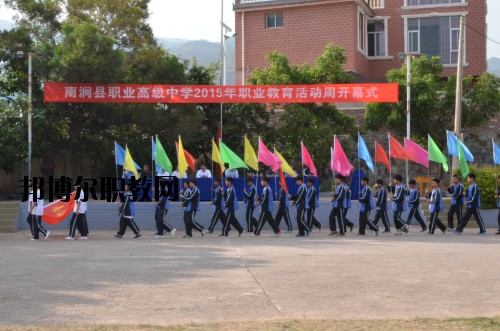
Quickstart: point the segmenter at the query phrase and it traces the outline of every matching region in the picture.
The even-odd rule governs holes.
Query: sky
[[[150,5],[150,24],[156,37],[160,38],[175,38],[195,40],[203,39],[215,42],[220,41],[220,31],[221,1],[224,3],[224,22],[234,30],[234,14],[232,10],[232,0],[151,0]],[[488,7],[488,14],[487,18],[488,30],[488,36],[500,43],[500,0],[486,0]],[[496,57],[500,58],[500,44],[496,44],[488,40],[488,58],[492,57]],[[14,13],[3,7],[0,10],[0,19],[11,20]],[[475,2],[485,0],[469,0],[469,6]],[[470,32],[469,36],[479,37],[474,32]]]

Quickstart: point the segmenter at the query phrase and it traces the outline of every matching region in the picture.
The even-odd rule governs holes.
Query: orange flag
[[[69,202],[65,202],[60,200],[44,206],[44,209],[42,218],[46,223],[51,224],[57,224],[61,222],[73,211],[74,205],[74,201],[76,194],[76,190],[71,194]]]
[[[407,152],[404,146],[402,145],[394,138],[389,134],[389,147],[390,157],[396,158],[399,159],[408,160],[408,157]]]
[[[387,155],[385,151],[381,145],[376,141],[375,142],[375,162],[382,163],[386,166],[389,171],[390,169],[390,163]]]
[[[182,149],[184,150],[184,155],[187,163],[190,169],[191,169],[194,171],[196,171],[196,160],[186,149]],[[179,150],[177,141],[175,142],[176,146],[176,150],[178,151]]]

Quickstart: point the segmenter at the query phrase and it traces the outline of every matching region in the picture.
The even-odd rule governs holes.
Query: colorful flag
[[[358,158],[364,160],[371,171],[374,173],[374,166],[368,149],[362,137],[361,137],[358,132]]]
[[[458,157],[459,155],[458,144],[460,143],[463,152],[466,160],[470,162],[474,162],[474,157],[470,151],[465,145],[465,144],[458,139],[453,132],[449,131],[447,131],[447,139],[448,155]]]
[[[462,146],[460,143],[458,146],[459,158],[459,160],[462,177],[466,177],[469,173],[469,169],[466,158],[463,151]]]
[[[275,155],[279,157],[282,162],[282,164],[281,168],[283,171],[283,172],[295,177],[297,176],[297,174],[288,163],[280,153],[274,147],[274,151]]]
[[[258,165],[258,160],[255,152],[254,149],[250,143],[250,142],[246,136],[245,134],[244,141],[244,162],[251,168],[257,171],[259,170]]]
[[[76,194],[76,190],[70,194],[70,200],[67,202],[62,201],[62,199],[49,204],[44,206],[42,220],[49,224],[57,224],[61,222],[73,211],[74,207],[74,201]]]
[[[283,170],[281,167],[279,170],[279,174],[281,186],[282,188],[285,193],[288,193],[288,190],[286,181]]]
[[[189,168],[193,170],[194,171],[196,171],[196,160],[187,150],[183,149],[184,156]],[[179,150],[179,145],[176,141],[176,148],[178,152]]]
[[[178,171],[181,179],[182,178],[183,178],[189,166],[186,157],[180,135],[178,143],[176,142],[177,151],[178,163]]]
[[[375,162],[382,163],[386,166],[389,171],[391,169],[389,160],[387,155],[385,151],[381,145],[377,142],[375,140]]]
[[[407,152],[403,145],[402,145],[394,138],[389,134],[389,153],[390,157],[391,157],[399,159],[408,160],[408,157]]]
[[[276,172],[281,168],[282,162],[280,158],[269,151],[262,141],[259,136],[259,138],[258,161],[263,163],[268,166],[270,166],[273,171]]]
[[[217,145],[213,139],[212,140],[212,160],[220,165],[222,173],[225,169],[224,163],[222,161],[220,153],[218,148]]]
[[[448,170],[448,161],[446,156],[445,156],[431,137],[432,136],[428,135],[428,157],[429,161],[431,161],[442,164],[444,171],[447,172]]]
[[[335,135],[334,137],[333,170],[338,173],[339,173],[344,176],[349,176],[351,172],[354,167],[352,165],[349,161],[339,141]]]
[[[123,166],[124,162],[125,155],[125,151],[115,140],[115,161],[116,165],[118,165]],[[134,164],[137,170],[141,170],[140,166],[135,163]]]
[[[404,141],[405,147],[407,152],[408,160],[409,160],[422,165],[427,168],[429,168],[429,156],[427,151],[423,148],[409,139],[405,138]]]
[[[155,159],[157,166],[159,166],[163,169],[164,169],[170,174],[172,174],[173,167],[171,162],[166,153],[158,137],[156,137],[155,154]]]
[[[220,150],[220,155],[223,163],[227,163],[229,164],[229,168],[232,169],[243,168],[248,169],[248,167],[244,161],[239,157],[221,141],[219,142]]]
[[[493,149],[493,154],[494,164],[496,165],[500,165],[500,148],[496,143],[495,145],[494,141],[492,137]]]
[[[306,147],[302,141],[301,144],[301,148],[302,160],[302,164],[307,166],[313,175],[317,177],[317,171],[313,161]]]
[[[123,166],[124,170],[127,170],[133,173],[138,180],[139,177],[138,172],[135,166],[135,163],[132,158],[127,146],[126,145],[125,153],[124,162]]]

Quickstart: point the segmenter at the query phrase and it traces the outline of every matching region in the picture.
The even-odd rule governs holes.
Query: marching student
[[[236,196],[235,190],[233,186],[233,177],[227,177],[225,181],[227,188],[224,192],[224,199],[225,203],[224,207],[227,211],[225,221],[223,221],[223,225],[221,237],[227,237],[229,229],[231,225],[238,231],[238,237],[241,236],[244,230],[237,219],[235,215],[235,211],[238,210],[238,200]]]
[[[392,210],[393,208],[394,217],[393,221],[397,231],[396,235],[402,235],[403,232],[408,233],[408,230],[404,227],[405,223],[401,216],[404,210],[405,195],[405,191],[404,187],[402,183],[402,176],[398,174],[393,177],[393,181],[395,189],[392,201],[393,201]]]
[[[335,182],[337,186],[333,199],[333,205],[335,212],[335,218],[337,219],[339,227],[339,231],[338,236],[345,236],[346,230],[346,224],[344,218],[345,212],[345,208],[347,205],[345,201],[346,197],[346,187],[343,183],[346,179],[340,174],[335,174]],[[331,235],[334,232],[332,231]]]
[[[263,189],[262,194],[259,198],[257,205],[261,205],[261,211],[259,219],[258,225],[255,230],[254,235],[259,236],[266,222],[271,226],[274,232],[278,236],[282,234],[279,228],[276,224],[272,216],[272,212],[274,209],[272,190],[269,186],[269,179],[266,177],[264,177],[261,182]]]
[[[414,218],[418,221],[422,228],[421,232],[427,231],[427,226],[425,222],[421,216],[419,211],[420,201],[420,194],[416,186],[416,182],[413,178],[409,182],[410,189],[409,192],[408,205],[410,210],[405,227],[408,231],[411,227],[412,219]]]
[[[88,227],[86,219],[87,204],[85,197],[83,190],[78,191],[80,187],[80,183],[75,183],[74,186],[77,192],[78,196],[75,195],[74,206],[74,212],[71,219],[70,223],[69,236],[64,239],[67,240],[74,240],[75,234],[76,229],[78,229],[80,236],[79,240],[88,240]]]
[[[473,215],[480,229],[479,235],[483,235],[486,234],[486,231],[482,217],[479,210],[480,206],[480,190],[478,186],[475,181],[477,176],[473,173],[469,173],[467,177],[467,181],[469,186],[466,193],[464,192],[466,199],[465,203],[466,209],[465,215],[458,226],[454,231],[456,233],[460,235],[462,234],[463,230]]]
[[[254,230],[254,226],[257,226],[257,220],[253,217],[253,213],[255,208],[255,198],[257,191],[252,179],[248,178],[246,181],[249,187],[248,191],[244,188],[244,194],[246,206],[246,214],[247,232],[253,232]]]
[[[348,211],[352,206],[351,197],[351,192],[350,188],[347,184],[346,181],[346,177],[343,177],[342,181],[342,185],[344,185],[345,189],[344,208],[343,215],[345,227],[344,229],[350,228],[350,232],[352,232],[354,227],[354,223],[347,219],[347,215]]]
[[[186,233],[182,238],[192,238],[192,230],[194,229],[200,232],[203,238],[204,234],[204,227],[195,221],[195,216],[199,208],[200,191],[197,186],[197,182],[195,179],[187,180],[190,189],[181,194],[181,198],[183,199],[184,213],[184,220]]]
[[[135,200],[131,191],[128,182],[124,187],[123,198],[124,200],[121,205],[119,209],[118,214],[120,217],[119,230],[115,236],[116,239],[121,239],[125,233],[127,226],[131,228],[135,235],[135,239],[142,236],[138,227],[134,220],[135,212]]]
[[[167,223],[166,216],[168,212],[170,204],[169,201],[169,197],[164,194],[159,194],[158,201],[155,202],[155,217],[157,232],[154,238],[157,239],[163,239],[164,230],[172,236],[174,236],[176,231],[177,230]],[[162,188],[161,182],[165,182],[168,181],[165,177],[160,180],[160,190],[166,190],[166,188]]]
[[[322,224],[315,218],[314,213],[315,215],[315,210],[318,206],[317,193],[316,189],[314,186],[314,178],[309,177],[306,182],[307,190],[306,199],[306,203],[307,225],[312,232],[313,226],[317,228],[321,231]]]
[[[447,228],[438,217],[440,211],[444,210],[443,203],[442,194],[439,187],[440,180],[437,178],[432,179],[432,185],[433,189],[429,200],[430,204],[429,207],[430,211],[430,215],[429,234],[433,235],[436,227],[436,224],[445,235]]]
[[[209,233],[213,233],[213,231],[219,219],[223,225],[224,224],[225,214],[223,210],[224,200],[224,193],[222,188],[220,185],[220,179],[216,178],[214,181],[214,187],[212,195],[212,200],[213,210],[214,210],[210,224],[208,229]]]
[[[28,201],[28,216],[27,220],[30,225],[31,232],[32,236],[31,241],[39,240],[39,234],[40,232],[44,235],[46,240],[50,236],[50,232],[45,229],[42,224],[42,220],[44,204],[44,199],[42,198],[40,189],[37,189],[37,192],[35,193],[32,190]],[[36,193],[37,201],[35,202],[33,197]]]
[[[375,182],[378,189],[376,196],[376,201],[375,205],[376,211],[376,215],[374,219],[374,225],[377,225],[379,220],[381,219],[385,229],[382,233],[390,233],[390,225],[389,218],[387,212],[387,193],[382,179],[379,179]]]
[[[458,175],[453,175],[452,182],[449,187],[448,191],[452,196],[452,200],[450,208],[447,215],[448,219],[448,228],[451,232],[454,228],[453,222],[455,213],[457,216],[457,226],[462,219],[462,212],[463,198],[464,188],[463,184],[459,180]]]
[[[500,235],[500,190],[497,188],[495,192],[495,196],[497,200],[497,206],[499,210],[497,219],[498,225],[498,231],[494,234],[499,235]],[[497,180],[499,185],[500,183],[500,176],[499,175]]]
[[[300,187],[299,188],[297,194],[298,195],[293,196],[289,193],[289,198],[293,200],[292,207],[296,205],[297,211],[296,221],[297,223],[299,233],[295,237],[300,237],[309,236],[311,232],[306,222],[305,217],[306,201],[307,189],[305,184],[304,186],[303,177],[299,176],[295,178],[296,185]]]
[[[369,215],[371,210],[374,206],[373,195],[372,197],[371,191],[368,185],[370,179],[366,176],[361,179],[361,183],[362,189],[359,193],[360,210],[359,219],[359,230],[358,235],[365,235],[366,226],[368,225],[369,229],[375,232],[376,236],[378,236],[379,228],[369,219]]]
[[[279,181],[279,186],[280,186],[278,194],[278,198],[277,207],[278,210],[275,217],[275,221],[278,228],[279,227],[282,219],[283,217],[287,226],[287,232],[291,232],[293,231],[293,227],[291,218],[289,212],[289,199],[287,194],[284,190],[282,186],[281,181]]]

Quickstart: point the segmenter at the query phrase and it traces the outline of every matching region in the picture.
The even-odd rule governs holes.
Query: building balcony
[[[372,9],[384,8],[384,0],[365,0]]]

